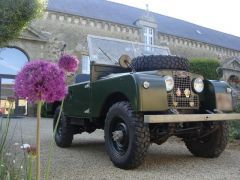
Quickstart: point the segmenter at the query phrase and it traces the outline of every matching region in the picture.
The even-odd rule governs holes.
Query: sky
[[[165,15],[183,20],[206,27],[220,31],[240,37],[240,0],[110,0],[108,1],[116,2],[143,9],[146,9],[146,4],[148,4],[150,11],[155,12],[159,14]]]
[[[0,74],[6,74],[15,75],[20,71],[23,66],[28,60],[28,59],[24,53],[17,49],[13,48],[2,48],[4,49],[0,49]],[[7,83],[12,82],[12,81],[4,79],[2,81],[3,83]]]

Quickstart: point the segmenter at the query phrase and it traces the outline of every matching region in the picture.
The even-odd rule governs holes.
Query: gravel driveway
[[[102,130],[98,130],[91,134],[83,133],[84,134],[74,136],[73,144],[71,148],[63,149],[59,148],[54,145],[54,149],[52,170],[50,179],[54,179],[58,180],[65,179],[69,180],[96,179],[104,180],[107,179],[152,179],[150,180],[159,179],[223,179],[240,180],[240,144],[236,145],[232,145],[226,149],[224,153],[217,159],[209,159],[193,157],[188,151],[182,142],[172,139],[160,146],[155,145],[151,145],[145,160],[144,164],[137,169],[133,170],[122,170],[114,167],[105,151],[103,132]],[[35,140],[35,126],[36,120],[32,118],[26,118],[22,119],[12,119],[10,135],[12,135],[15,128],[14,136],[12,143],[21,142],[21,128],[24,143],[34,144]],[[44,169],[47,158],[48,146],[51,140],[52,132],[52,120],[44,118],[41,122],[41,155],[43,167]]]

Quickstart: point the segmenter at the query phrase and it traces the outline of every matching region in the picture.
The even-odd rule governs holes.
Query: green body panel
[[[167,94],[164,80],[162,76],[158,74],[138,73],[120,73],[118,74],[110,75],[95,81],[91,83],[87,82],[73,85],[69,87],[69,93],[65,101],[64,105],[64,109],[65,115],[73,117],[86,118],[95,118],[100,117],[101,113],[107,102],[110,98],[114,98],[114,94],[120,94],[127,98],[127,99],[131,104],[134,111],[142,111],[146,112],[157,111],[164,111],[168,109],[167,100]],[[143,81],[147,81],[150,83],[150,87],[146,90],[143,86]]]
[[[126,97],[131,104],[133,109],[136,111],[139,110],[139,94],[138,85],[135,81],[133,74],[127,73],[128,74],[118,75],[118,76],[101,79],[91,83],[91,90],[92,94],[91,99],[92,104],[91,107],[91,113],[92,117],[99,117],[104,106],[107,101],[113,94],[118,93],[119,93]]]
[[[137,110],[142,111],[164,111],[168,109],[167,98],[167,94],[165,82],[162,76],[161,76],[157,74],[145,74],[142,73],[134,75],[137,81],[136,82],[138,83],[140,95],[140,109]],[[148,89],[145,89],[143,86],[144,81],[150,82],[149,83],[150,85]]]
[[[76,85],[69,86],[68,95],[65,99],[64,106],[64,111],[65,115],[74,117],[78,117],[89,118],[89,115],[91,114],[88,113],[90,105],[90,89],[89,82],[83,82],[85,83],[74,84]]]

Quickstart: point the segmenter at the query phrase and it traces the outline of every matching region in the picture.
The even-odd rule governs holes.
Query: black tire
[[[155,55],[151,55],[149,56],[141,56],[137,57],[132,60],[132,65],[136,71],[149,71],[154,70],[167,69],[180,70],[189,71],[189,61],[185,58],[174,56]]]
[[[56,132],[55,137],[55,142],[57,145],[58,146],[63,148],[68,147],[70,147],[72,143],[73,137],[74,129],[73,125],[71,125],[67,122],[67,118],[65,117],[63,111],[62,113],[59,122]],[[56,125],[58,116],[60,111],[60,107],[58,107],[55,112],[54,117],[53,126],[53,130]]]
[[[150,139],[149,128],[147,124],[144,124],[143,117],[141,115],[134,113],[129,102],[124,101],[113,104],[107,114],[104,131],[105,136],[105,146],[108,154],[111,160],[115,166],[124,169],[132,169],[138,167],[144,160],[144,158],[150,144]],[[122,132],[122,139],[118,140],[113,140],[113,133],[119,130]]]
[[[185,141],[186,146],[191,153],[195,156],[200,157],[212,158],[219,157],[222,152],[224,151],[226,146],[228,142],[228,126],[227,122],[223,121],[224,122],[219,122],[217,130],[216,130],[212,133],[200,139],[199,139],[192,141]]]

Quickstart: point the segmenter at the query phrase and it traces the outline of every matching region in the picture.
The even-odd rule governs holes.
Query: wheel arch
[[[52,104],[51,114],[54,115],[55,111],[56,111],[57,107],[61,105],[61,102],[59,101],[57,101]]]
[[[131,103],[128,97],[124,94],[120,92],[115,92],[111,94],[106,98],[106,100],[104,101],[100,114],[101,124],[104,128],[104,126],[106,115],[110,107],[114,104],[121,101],[128,101],[131,105]]]

